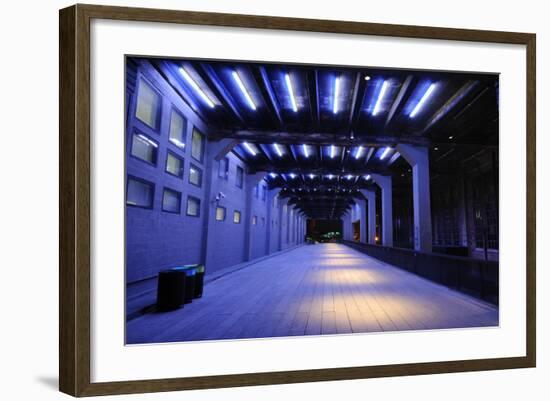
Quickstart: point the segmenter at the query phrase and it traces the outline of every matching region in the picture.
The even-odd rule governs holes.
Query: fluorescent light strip
[[[232,73],[233,77],[247,101],[252,110],[256,110],[256,106],[251,97],[248,91],[244,85],[237,72],[238,71],[233,71]]]
[[[369,175],[368,173],[364,178],[367,180],[369,180],[371,177],[370,173]]]
[[[306,144],[303,144],[302,146],[304,155],[307,159],[309,157],[309,153],[308,148]]]
[[[275,143],[276,144],[273,144],[274,147],[279,157],[282,157],[283,155],[283,153],[279,145]]]
[[[419,111],[435,89],[436,85],[435,83],[432,83],[422,97],[415,107],[409,115],[410,118],[414,118],[414,117]]]
[[[272,172],[271,171],[270,175],[272,178],[276,178],[277,176],[277,174]]]
[[[391,147],[386,147],[381,156],[380,155],[380,160],[384,160],[386,156],[390,153],[391,149]]]
[[[255,150],[249,143],[245,142],[244,141],[243,145],[252,156],[254,156],[258,153]]]
[[[297,176],[293,173],[290,173],[289,175],[291,179],[293,179]]]
[[[291,83],[289,73],[285,74],[285,80],[287,87],[291,100],[292,108],[294,112],[297,112],[298,111],[296,101],[294,95],[294,93],[293,88]]]
[[[360,145],[355,155],[355,159],[359,159],[362,155],[364,151],[364,148],[361,146]]]
[[[204,101],[210,108],[214,108],[215,106],[213,102],[191,77],[187,71],[182,67],[180,67],[179,70],[182,75],[186,81],[195,91]]]
[[[336,77],[335,80],[334,94],[333,103],[333,114],[337,114],[338,110],[338,101],[340,82],[340,77]]]
[[[335,157],[335,146],[333,145],[331,145],[330,150],[330,157],[333,158]]]
[[[387,90],[389,84],[388,81],[384,81],[381,88],[374,108],[372,114],[374,116],[380,111],[380,107],[383,99]]]
[[[313,174],[309,174],[309,178],[311,179],[315,178],[315,175]]]

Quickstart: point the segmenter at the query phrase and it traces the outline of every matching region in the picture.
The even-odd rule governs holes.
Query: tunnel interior
[[[433,254],[449,255],[498,262],[498,198],[499,74],[329,65],[266,63],[220,60],[126,57],[126,171],[126,280],[130,295],[137,294],[164,269],[196,263],[206,267],[207,274],[217,274],[238,265],[291,249],[307,242],[347,242]]]

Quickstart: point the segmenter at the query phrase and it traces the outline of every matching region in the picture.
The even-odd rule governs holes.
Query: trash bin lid
[[[192,276],[196,274],[196,267],[194,267],[198,265],[183,265],[185,266],[180,266],[172,268],[172,270],[176,271],[180,271],[185,272],[186,276]]]
[[[185,273],[185,270],[173,269],[165,269],[167,270],[162,270],[158,273],[159,275],[172,274],[180,274]]]

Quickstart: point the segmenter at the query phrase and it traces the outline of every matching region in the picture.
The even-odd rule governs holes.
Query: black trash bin
[[[195,285],[196,265],[187,265],[183,266],[172,268],[172,270],[185,274],[185,286],[184,303],[191,303],[195,293]]]
[[[165,311],[177,309],[185,303],[186,295],[186,275],[185,271],[180,271],[171,269],[159,272],[157,290],[157,309],[160,311]]]

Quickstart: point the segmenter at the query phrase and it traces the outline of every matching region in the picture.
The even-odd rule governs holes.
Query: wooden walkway
[[[204,297],[176,311],[164,313],[150,313],[127,323],[127,344],[204,340],[229,339],[410,330],[498,326],[498,308],[434,283],[392,266],[387,265],[341,244],[319,244],[301,247],[257,263],[205,285]]]

